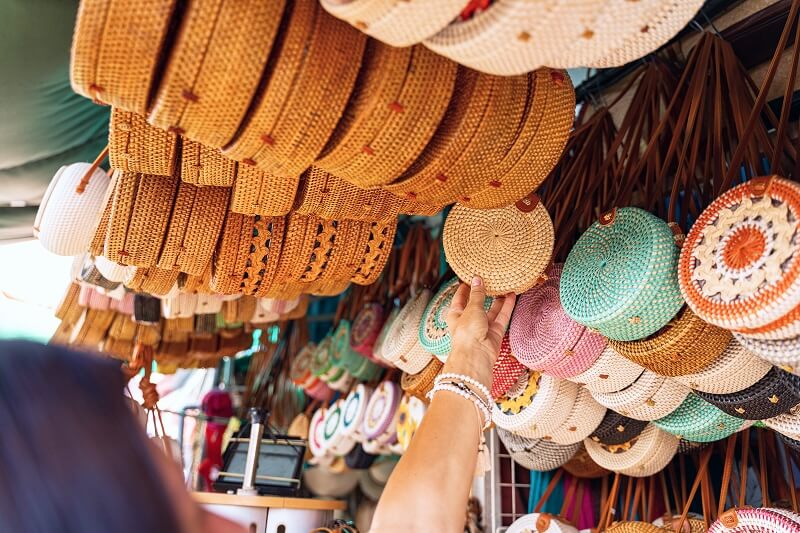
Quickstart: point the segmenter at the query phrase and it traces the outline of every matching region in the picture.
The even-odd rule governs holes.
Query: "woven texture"
[[[402,395],[401,388],[395,383],[384,380],[375,390],[370,398],[363,424],[364,424],[364,433],[367,439],[375,439],[389,430],[395,417]]]
[[[795,372],[797,367],[800,363],[800,337],[794,337],[787,339],[776,340],[756,339],[744,336],[740,334],[734,333],[735,338],[743,347],[761,358],[790,372]]]
[[[369,400],[372,394],[372,389],[360,383],[349,393],[345,401],[343,410],[342,429],[345,435],[353,436],[359,442],[365,439],[363,431],[363,422],[366,415]]]
[[[128,272],[128,267],[115,263],[107,259],[105,256],[100,255],[95,257],[95,261],[94,263],[97,269],[103,277],[112,282],[122,282],[126,279]]]
[[[695,442],[712,442],[724,439],[741,429],[744,423],[741,419],[728,415],[716,407],[710,404],[695,394],[690,394],[678,408],[669,415],[654,422],[657,427],[682,439]]]
[[[610,347],[607,346],[596,361],[585,372],[567,379],[584,386],[592,392],[606,393],[623,390],[634,382],[641,376],[645,369],[620,355]]]
[[[676,409],[685,399],[690,392],[689,388],[675,381],[647,370],[632,384],[619,392],[601,393],[596,392],[592,394],[596,401],[608,408],[617,411],[625,416],[638,420],[653,420],[664,417]]]
[[[351,347],[356,351],[362,355],[369,358],[373,357],[373,347],[382,328],[385,318],[385,314],[383,306],[377,303],[368,303],[358,313],[353,321],[351,336]]]
[[[80,3],[72,45],[70,77],[73,90],[100,103],[108,104],[143,114],[147,111],[149,93],[153,85],[157,66],[170,25],[176,0],[148,0],[133,2],[122,2],[110,0],[91,0]]]
[[[564,445],[579,443],[594,432],[603,419],[607,410],[593,399],[589,391],[584,388],[580,388],[568,418],[561,426],[544,437],[556,443]]]
[[[751,532],[778,532],[795,533],[800,532],[800,515],[783,510],[763,508],[746,508],[742,509],[732,509],[722,514],[708,529],[708,533]]]
[[[106,193],[110,183],[108,175],[99,168],[90,177],[89,181],[82,193],[77,191],[83,177],[92,166],[87,163],[76,163],[60,168],[51,181],[40,203],[34,223],[34,235],[45,249],[57,255],[75,256],[86,252],[94,236],[96,228],[105,208]]]
[[[645,421],[639,421],[624,416],[612,410],[607,410],[603,419],[589,437],[593,442],[609,445],[618,445],[629,441],[638,436],[649,424]]]
[[[388,261],[393,245],[397,228],[397,220],[387,222],[369,222],[369,236],[362,249],[363,253],[359,252],[355,261],[357,265],[356,270],[351,279],[353,283],[361,285],[369,285],[377,281]]]
[[[638,340],[653,334],[667,324],[678,312],[683,304],[677,281],[678,249],[674,242],[674,236],[667,224],[650,213],[637,208],[621,208],[613,211],[596,222],[582,235],[568,255],[561,278],[560,297],[565,310],[572,318],[614,340]]]
[[[426,403],[413,396],[404,396],[400,404],[399,409],[397,428],[397,434],[398,442],[404,451],[407,451],[411,441],[422,420],[426,411]]]
[[[664,376],[676,376],[696,373],[709,365],[719,358],[731,339],[731,335],[728,331],[705,322],[694,314],[689,307],[685,307],[676,317],[657,333],[643,340],[626,342],[610,341],[609,343],[617,352],[640,365]]]
[[[162,269],[155,267],[137,267],[129,269],[129,274],[124,283],[126,287],[134,291],[146,293],[161,296],[165,295],[172,291],[176,288],[178,278],[180,273],[176,271]]]
[[[309,167],[322,150],[341,117],[356,79],[366,40],[363,34],[325,13],[316,0],[300,0],[294,2],[286,11],[282,34],[272,53],[273,60],[268,63],[264,89],[233,141],[223,149],[226,155],[247,165],[255,166],[271,175],[290,178],[296,178]]]
[[[496,399],[507,393],[524,373],[528,370],[516,357],[513,353],[511,346],[508,331],[504,336],[502,340],[498,356],[493,366],[492,375],[491,396]]]
[[[558,468],[570,460],[580,448],[580,443],[571,445],[561,445],[542,439],[533,439],[520,436],[498,427],[497,433],[501,441],[515,462],[530,470],[539,471],[549,471]]]
[[[174,132],[170,132],[151,126],[144,116],[117,108],[113,108],[109,128],[109,159],[111,167],[126,172],[133,172],[163,176],[174,176],[176,171],[177,149],[177,136]]]
[[[770,334],[778,338],[796,335],[800,298],[800,263],[796,261],[798,246],[794,239],[794,222],[800,214],[800,184],[776,177],[756,179],[731,189],[715,200],[700,216],[687,236],[681,253],[679,269],[680,287],[687,302],[698,316],[711,323],[749,335]]]
[[[183,14],[180,31],[175,39],[148,119],[156,126],[174,131],[213,147],[220,148],[229,142],[236,132],[255,94],[281,20],[285,1],[262,2],[255,0],[237,1],[208,0],[201,2],[192,2]]]
[[[181,155],[181,179],[185,182],[193,185],[204,186],[232,187],[236,173],[236,162],[222,155],[219,150],[188,139],[183,137]]]
[[[496,400],[492,408],[492,420],[497,426],[529,438],[542,438],[548,436],[562,426],[570,416],[578,395],[578,387],[570,382],[531,371],[527,375],[523,375],[510,391]]]
[[[609,474],[607,470],[601,467],[594,462],[586,451],[584,446],[581,444],[580,448],[573,457],[563,467],[565,471],[576,478],[589,479],[597,479]]]
[[[427,394],[432,390],[436,376],[440,373],[444,363],[433,357],[423,370],[417,374],[413,374],[403,373],[401,380],[401,386],[404,391],[426,402],[428,401]]]
[[[511,293],[521,294],[537,283],[544,272],[551,258],[554,242],[554,229],[547,210],[537,199],[533,209],[525,205],[489,210],[476,210],[457,205],[451,210],[444,225],[443,244],[447,261],[461,280],[471,280],[473,276],[481,275],[488,295],[499,295]]]
[[[294,203],[299,181],[299,176],[280,176],[264,172],[254,166],[238,163],[230,207],[231,211],[249,215],[284,216],[290,211]]]
[[[764,425],[777,432],[792,439],[796,439],[800,438],[800,408],[795,406],[788,411],[788,412],[769,419],[763,420]]]
[[[663,470],[675,455],[678,449],[679,439],[672,435],[661,430],[650,423],[641,434],[630,441],[619,445],[606,445],[595,442],[591,439],[585,439],[584,444],[588,453],[597,464],[609,470],[633,477],[646,477]]]
[[[721,409],[729,415],[748,420],[762,420],[774,417],[787,412],[796,405],[800,403],[800,377],[788,373],[774,366],[762,379],[746,389],[730,394],[713,394],[697,391],[698,396]]]
[[[416,159],[430,140],[446,111],[451,97],[456,77],[456,65],[421,46],[409,48],[396,48],[371,40],[366,47],[363,65],[352,96],[342,119],[315,165],[360,187],[367,188],[388,184],[400,176]]]
[[[518,300],[513,314],[509,332],[512,350],[519,360],[530,368],[540,370],[562,378],[570,378],[586,372],[599,358],[606,346],[606,339],[571,319],[566,313],[561,305],[559,294],[559,284],[563,265],[557,264],[550,267],[545,274],[546,281],[523,294]]]
[[[383,345],[383,357],[402,370],[410,374],[416,374],[422,371],[432,358],[432,354],[423,348],[419,341],[419,326],[425,309],[431,297],[430,291],[426,289],[421,291],[404,306],[392,324]]]
[[[676,376],[675,379],[695,390],[715,394],[728,394],[744,390],[755,384],[769,372],[773,366],[742,346],[736,339],[732,339],[719,358],[700,372],[684,376]]]

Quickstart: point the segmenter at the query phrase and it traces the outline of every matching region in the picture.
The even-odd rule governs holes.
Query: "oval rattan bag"
[[[428,403],[427,395],[433,389],[435,378],[441,371],[444,365],[438,358],[432,358],[431,360],[422,371],[416,374],[409,374],[404,372],[401,379],[401,386],[403,391],[416,397]]]
[[[540,279],[550,261],[554,244],[554,232],[552,222],[547,211],[534,194],[512,206],[500,209],[476,210],[457,205],[450,212],[445,223],[443,233],[443,243],[447,261],[461,280],[471,281],[475,275],[482,277],[488,295],[501,295],[511,293],[521,294],[535,285]]]
[[[607,445],[595,442],[591,439],[585,439],[584,444],[588,453],[597,464],[606,469],[633,477],[646,477],[663,470],[676,454],[679,443],[679,439],[651,424],[649,424],[640,435],[625,443],[617,445]]]
[[[665,417],[653,422],[659,428],[683,439],[694,442],[712,442],[725,439],[741,429],[745,423],[742,419],[733,417],[725,413],[718,408],[710,404],[695,394],[690,394],[677,409]]]
[[[598,359],[584,372],[568,379],[580,385],[584,386],[592,392],[606,393],[620,391],[634,383],[642,374],[645,370],[644,368],[618,354],[610,346],[606,346]]]
[[[580,388],[577,395],[576,400],[566,421],[543,438],[559,444],[567,445],[581,442],[596,429],[603,419],[607,410],[593,399],[590,392],[584,388]]]
[[[594,442],[607,445],[618,445],[629,441],[638,436],[647,426],[649,422],[636,420],[626,417],[612,410],[607,410],[603,419],[595,430],[589,437]]]
[[[795,221],[800,215],[800,184],[773,176],[768,178],[757,178],[729,190],[714,201],[700,216],[688,234],[680,255],[679,273],[680,287],[687,302],[698,316],[711,323],[747,335],[758,335],[776,338],[785,338],[800,334],[800,262],[795,260],[800,249],[794,238]]]
[[[363,428],[364,434],[367,439],[375,439],[386,433],[390,428],[395,418],[396,412],[402,396],[402,392],[400,388],[395,382],[383,381],[375,390],[371,396],[368,405],[363,423]]]
[[[548,515],[537,513],[532,513],[521,517],[516,520],[506,529],[506,533],[529,533],[535,531],[541,533],[578,533],[578,529],[571,525]]]
[[[366,246],[357,253],[356,259],[357,269],[350,279],[354,283],[360,285],[369,285],[377,281],[387,263],[392,250],[397,229],[397,219],[387,222],[369,222],[369,235]]]
[[[159,296],[164,296],[177,290],[177,281],[180,274],[178,271],[167,270],[154,267],[133,267],[128,271],[128,275],[124,281],[125,287],[137,292],[142,292]]]
[[[800,336],[778,340],[757,339],[734,333],[736,340],[746,349],[761,358],[789,372],[797,373],[798,365],[800,365]]]
[[[163,176],[175,176],[178,147],[178,137],[176,133],[160,129],[149,124],[144,116],[117,108],[113,108],[111,114],[109,129],[109,159],[111,167],[122,171]]]
[[[796,533],[800,532],[800,516],[789,511],[764,508],[736,508],[725,512],[714,522],[708,530],[709,533],[741,533],[754,531]]]
[[[743,390],[728,394],[713,394],[697,391],[697,395],[732,416],[749,420],[762,420],[774,417],[787,412],[796,405],[800,403],[800,377],[793,375],[774,366],[765,376],[753,385]]]
[[[599,358],[606,346],[605,338],[571,319],[564,311],[559,299],[559,282],[562,270],[560,263],[550,267],[546,273],[546,281],[523,294],[518,300],[513,314],[509,332],[512,350],[519,360],[530,368],[540,370],[560,378],[570,378],[581,374],[589,369]]]
[[[702,370],[694,374],[683,376],[677,376],[673,378],[683,383],[694,390],[714,394],[728,394],[747,389],[755,384],[770,371],[772,365],[748,350],[734,338],[729,343],[718,359]]]
[[[419,326],[425,309],[431,297],[430,290],[424,289],[411,299],[401,310],[397,317],[393,322],[384,342],[382,356],[396,367],[410,374],[417,374],[425,368],[433,356],[419,343]]]
[[[664,221],[639,208],[620,208],[605,214],[582,235],[569,253],[561,276],[560,295],[562,304],[567,313],[578,322],[595,329],[610,339],[627,341],[645,338],[665,326],[678,312],[683,304],[677,281],[676,267],[679,252],[671,229]]]
[[[360,384],[351,390],[345,400],[343,411],[342,430],[345,434],[351,436],[358,442],[362,442],[366,438],[363,431],[363,422],[366,415],[369,400],[372,394],[372,389],[362,384]]]
[[[507,393],[528,369],[516,357],[512,351],[508,331],[502,339],[499,354],[493,366],[492,375],[491,396],[496,399]]]
[[[199,186],[233,187],[237,166],[236,162],[222,155],[218,149],[209,147],[183,137],[182,141],[180,173],[182,181]]]
[[[515,462],[530,470],[539,471],[549,471],[560,467],[570,460],[581,447],[580,443],[569,445],[562,445],[542,439],[532,439],[517,435],[501,428],[497,428],[497,433],[502,443]]]
[[[654,420],[664,417],[676,409],[685,399],[690,392],[689,388],[678,382],[650,371],[646,369],[633,384],[618,392],[602,393],[592,393],[595,400],[606,407],[614,410],[628,417],[639,420]]]

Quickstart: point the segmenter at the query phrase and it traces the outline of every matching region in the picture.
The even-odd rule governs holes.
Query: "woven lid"
[[[579,387],[568,381],[530,371],[527,375],[523,375],[510,391],[495,401],[492,407],[492,420],[497,426],[530,438],[541,438],[550,434],[563,425],[569,417],[577,398]]]
[[[690,394],[678,408],[669,415],[654,422],[654,424],[663,430],[689,441],[700,442],[711,442],[724,439],[741,429],[743,424],[743,420],[729,415],[694,394]]]
[[[592,397],[590,392],[584,388],[580,388],[568,418],[562,425],[544,437],[554,442],[565,445],[579,443],[593,432],[604,418],[607,409],[595,401]]]
[[[675,436],[668,434],[650,423],[640,435],[625,443],[617,445],[607,445],[595,442],[591,439],[585,439],[584,444],[588,453],[597,464],[609,470],[634,477],[645,477],[661,471],[671,460],[677,452],[679,441]]]
[[[272,54],[275,59],[268,70],[263,91],[250,110],[233,141],[224,148],[224,153],[246,165],[255,166],[271,175],[296,178],[308,168],[324,147],[342,115],[358,73],[366,40],[364,35],[324,12],[316,0],[300,0],[292,3],[291,8],[286,10],[283,29],[279,42]]]
[[[501,441],[515,462],[530,470],[539,471],[549,471],[558,468],[571,459],[580,448],[580,443],[571,445],[562,445],[542,439],[527,438],[510,432],[499,427],[496,432]]]
[[[644,368],[618,354],[611,347],[606,346],[598,359],[584,372],[568,379],[585,387],[593,392],[614,392],[624,389],[633,383],[645,370]]]
[[[382,435],[387,430],[394,419],[402,394],[400,387],[395,383],[387,381],[383,381],[375,390],[370,398],[363,424],[365,436],[369,439],[374,439]]]
[[[755,384],[770,371],[773,366],[745,348],[736,339],[732,339],[721,355],[710,365],[699,372],[684,376],[676,376],[675,379],[695,390],[715,394],[729,394],[746,389]]]
[[[646,211],[636,208],[621,208],[604,215],[583,234],[568,255],[561,278],[560,293],[562,304],[569,315],[578,322],[598,330],[607,337],[617,340],[637,340],[653,334],[669,322],[678,312],[683,304],[677,282],[676,267],[679,249],[675,246],[673,233],[665,222]]]
[[[544,533],[578,533],[578,529],[571,525],[546,514],[532,513],[521,517],[516,520],[506,529],[506,533],[529,533],[534,531]]]
[[[734,332],[735,339],[746,349],[764,359],[790,372],[795,372],[796,367],[800,364],[800,336],[786,339],[777,340],[755,339]]]
[[[427,394],[432,390],[436,376],[440,373],[443,367],[443,362],[433,357],[422,371],[416,374],[409,374],[404,372],[401,379],[401,386],[404,391],[426,402],[428,401]]]
[[[700,216],[687,236],[681,252],[679,271],[680,286],[686,300],[698,316],[711,323],[746,334],[772,331],[780,328],[793,319],[789,315],[800,303],[800,263],[794,260],[798,252],[798,244],[794,242],[795,221],[800,214],[800,185],[774,176],[767,178],[758,178],[729,190],[714,201]]]
[[[413,437],[422,421],[426,411],[426,403],[414,396],[405,395],[400,403],[397,426],[398,443],[402,446],[403,452],[407,450]]]
[[[645,339],[625,342],[609,340],[609,343],[618,353],[647,368],[665,376],[674,376],[692,374],[708,366],[720,356],[730,341],[732,335],[728,331],[705,322],[694,314],[689,307],[684,307],[679,314],[658,332]]]
[[[392,324],[383,345],[383,357],[399,368],[411,374],[415,374],[421,371],[428,363],[433,356],[419,344],[419,325],[424,311],[431,296],[430,290],[424,289],[411,299],[401,310],[399,314]]]
[[[453,91],[457,69],[455,64],[423,47],[397,48],[369,40],[365,51],[363,65],[354,90],[343,117],[315,165],[360,187],[366,188],[389,184],[407,170],[429,142],[446,111]]]
[[[508,331],[502,339],[499,354],[493,366],[492,375],[491,396],[496,399],[507,393],[527,370],[527,369],[515,356],[512,351]]]
[[[534,195],[526,201],[521,201],[517,205],[500,209],[476,210],[457,205],[450,212],[445,223],[443,233],[443,244],[448,263],[462,280],[470,280],[477,275],[482,277],[488,295],[499,295],[513,292],[519,294],[529,289],[537,283],[544,272],[551,258],[554,242],[554,232],[552,222],[546,209]]]
[[[607,410],[604,417],[598,426],[589,437],[593,442],[609,445],[618,445],[629,441],[639,435],[648,424],[646,421],[639,421],[624,416],[612,410]]]
[[[59,255],[72,256],[82,254],[88,249],[105,206],[106,191],[110,182],[109,176],[101,169],[96,170],[91,174],[87,184],[81,188],[82,180],[92,166],[87,163],[77,163],[60,168],[51,181],[40,203],[34,224],[34,235],[46,250]]]
[[[512,349],[514,353],[522,363],[531,368],[548,372],[563,378],[576,376],[587,370],[597,359],[605,348],[606,342],[602,336],[589,330],[569,317],[561,306],[559,295],[559,282],[563,265],[557,264],[550,267],[545,274],[546,281],[523,294],[518,300],[513,314],[509,332]]]
[[[113,105],[141,113],[146,112],[149,95],[155,76],[163,45],[167,39],[177,0],[132,2],[115,2],[107,0],[92,0],[80,4],[77,17],[71,52],[70,75],[73,90],[100,103]]]
[[[749,420],[762,420],[774,417],[787,412],[800,402],[800,377],[788,373],[774,366],[762,379],[744,390],[728,394],[713,394],[697,391],[698,396],[721,409],[732,416]]]
[[[451,339],[446,322],[446,315],[453,297],[458,288],[460,283],[458,278],[454,278],[442,285],[438,292],[433,296],[427,305],[422,317],[419,330],[419,339],[421,346],[444,362],[451,349]],[[490,297],[486,297],[484,303],[484,309],[488,311],[494,300]]]

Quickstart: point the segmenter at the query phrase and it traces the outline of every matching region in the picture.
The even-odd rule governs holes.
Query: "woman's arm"
[[[372,524],[372,533],[380,533],[428,531],[462,533],[465,524],[467,503],[476,464],[482,428],[482,416],[472,401],[450,391],[438,391],[407,451],[403,456],[388,482],[378,505]],[[447,320],[452,339],[452,349],[443,372],[460,374],[473,378],[488,388],[491,384],[492,367],[499,351],[499,346],[509,322],[515,299],[513,295],[497,298],[488,312],[484,311],[485,290],[480,279],[476,277],[471,287],[462,284],[454,296]]]

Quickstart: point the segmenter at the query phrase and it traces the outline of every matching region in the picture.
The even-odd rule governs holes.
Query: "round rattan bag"
[[[577,529],[571,525],[548,515],[537,513],[533,513],[520,517],[515,521],[506,529],[506,533],[528,533],[536,531],[542,533],[578,533]]]
[[[626,416],[638,420],[654,420],[664,417],[676,409],[685,399],[690,392],[689,388],[676,381],[648,370],[645,370],[635,382],[621,391],[606,393],[592,392],[593,396],[597,402]]]
[[[702,370],[694,374],[683,376],[677,376],[673,378],[683,383],[694,390],[715,394],[728,394],[747,389],[765,376],[773,366],[748,350],[734,338],[729,343],[718,359]]]
[[[661,471],[672,459],[677,451],[679,443],[678,438],[650,424],[645,429],[640,435],[625,443],[617,445],[607,445],[595,442],[591,439],[585,439],[584,444],[588,453],[597,464],[609,470],[633,477],[646,477]]]
[[[386,318],[383,306],[377,303],[367,303],[356,316],[352,324],[350,342],[353,349],[362,355],[369,358],[373,358],[373,348]]]
[[[363,421],[363,432],[366,438],[372,440],[376,439],[386,433],[395,419],[396,412],[402,396],[402,392],[399,386],[395,383],[388,381],[383,381],[375,390],[370,398]]]
[[[774,366],[765,376],[753,385],[743,390],[729,394],[711,394],[703,392],[696,392],[700,397],[732,416],[749,420],[762,420],[774,417],[787,412],[796,405],[800,403],[800,378]]]
[[[789,411],[776,417],[763,420],[764,425],[777,432],[792,439],[800,439],[800,403],[789,410]]]
[[[419,325],[424,311],[431,297],[430,291],[426,289],[421,291],[408,302],[401,310],[397,317],[393,322],[382,347],[382,356],[395,366],[408,373],[415,374],[423,370],[433,356],[419,343]]]
[[[548,434],[544,438],[559,444],[567,445],[581,442],[595,430],[604,418],[607,410],[593,399],[590,392],[584,388],[580,388],[575,402],[567,419],[560,427]]]
[[[580,448],[569,462],[563,465],[564,470],[573,476],[578,478],[589,479],[597,479],[609,474],[609,471],[601,467],[594,462],[586,451],[585,447],[581,444]]]
[[[421,423],[426,411],[426,404],[421,400],[413,396],[405,395],[400,403],[397,424],[397,432],[398,442],[404,451],[407,450],[416,431]]]
[[[708,529],[708,533],[733,533],[756,532],[771,532],[794,533],[800,532],[800,516],[788,511],[768,508],[744,508],[742,509],[732,509],[722,514]]]
[[[569,445],[562,445],[542,439],[534,439],[521,436],[498,427],[497,434],[501,441],[515,462],[530,470],[539,471],[549,471],[560,467],[570,460],[580,448],[580,443]]]
[[[694,394],[690,394],[677,409],[665,417],[653,422],[656,426],[680,438],[694,442],[712,442],[724,439],[740,430],[745,423],[742,419],[732,417]]]
[[[647,426],[649,422],[635,420],[624,416],[612,410],[607,410],[604,417],[598,426],[589,437],[593,442],[609,445],[618,445],[629,441],[638,436]]]
[[[554,229],[548,212],[534,195],[511,206],[497,209],[477,210],[457,205],[451,210],[445,222],[443,233],[443,243],[447,261],[461,280],[471,281],[475,275],[482,277],[488,295],[501,295],[511,293],[521,294],[535,285],[540,279],[551,259],[554,243]]]
[[[641,376],[645,369],[620,355],[610,346],[606,346],[598,359],[585,372],[567,379],[584,386],[592,392],[599,392],[603,393],[620,391],[629,386]]]
[[[663,220],[639,208],[619,208],[605,214],[583,234],[568,255],[561,278],[560,291],[561,302],[568,315],[578,322],[595,329],[610,339],[625,341],[642,339],[661,329],[677,314],[683,304],[677,281],[676,268],[679,250],[675,243],[673,232]]]
[[[744,336],[734,332],[735,339],[746,349],[763,359],[790,372],[797,373],[797,369],[800,364],[800,336],[793,337],[788,339],[775,340],[759,339]]]
[[[796,221],[800,215],[800,184],[773,176],[768,178],[757,178],[731,189],[715,200],[700,216],[688,234],[680,255],[679,273],[680,287],[687,302],[696,314],[708,322],[749,335],[764,335],[784,339],[800,333],[800,263],[797,259],[800,245],[795,238]]]
[[[509,331],[512,350],[520,361],[530,368],[543,371],[560,378],[569,378],[582,374],[593,365],[606,347],[606,341],[603,337],[571,319],[564,311],[559,298],[559,282],[562,270],[560,264],[555,264],[546,272],[547,281],[529,290],[519,298],[514,311]]]
[[[407,393],[427,402],[427,394],[432,390],[436,376],[440,373],[444,365],[440,360],[433,358],[422,371],[417,374],[409,374],[404,372],[401,379],[401,387]]]
[[[512,351],[508,331],[502,340],[498,356],[493,366],[492,375],[491,396],[496,399],[507,393],[528,369],[521,363],[517,360]]]

